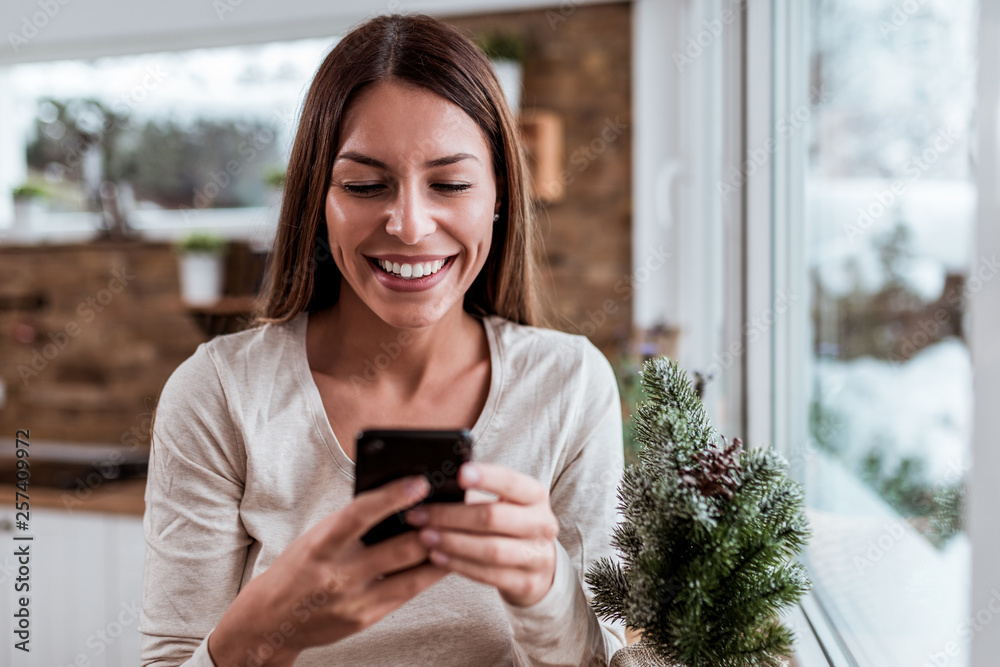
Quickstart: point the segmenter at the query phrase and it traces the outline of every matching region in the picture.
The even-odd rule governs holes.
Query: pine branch
[[[624,615],[623,601],[629,597],[629,585],[621,567],[610,559],[602,557],[594,563],[594,567],[585,574],[585,580],[595,593],[591,602],[597,616],[610,620],[625,621]]]

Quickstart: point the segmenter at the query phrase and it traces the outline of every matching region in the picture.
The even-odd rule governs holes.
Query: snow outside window
[[[804,215],[808,320],[808,443],[801,458],[814,537],[806,554],[817,599],[844,641],[844,647],[859,665],[969,665],[970,543],[963,524],[972,424],[972,364],[967,343],[967,307],[974,290],[1000,269],[973,256],[976,206],[975,145],[977,3],[973,0],[812,0],[810,9],[808,135],[805,141]]]

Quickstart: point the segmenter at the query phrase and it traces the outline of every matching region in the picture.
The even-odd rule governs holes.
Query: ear
[[[499,213],[499,211],[506,193],[506,182],[503,180],[497,179],[496,184],[496,188],[497,196],[494,211],[495,213]]]

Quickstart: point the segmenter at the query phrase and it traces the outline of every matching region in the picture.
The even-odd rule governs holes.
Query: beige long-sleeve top
[[[307,312],[289,321],[222,336],[203,344],[175,370],[163,388],[156,411],[144,517],[146,546],[141,624],[143,666],[211,667],[206,639],[243,585],[266,570],[291,541],[353,498],[354,464],[336,440],[308,366],[305,343]],[[485,406],[473,428],[473,460],[496,462],[535,477],[550,489],[550,503],[560,525],[554,584],[545,597],[529,608],[506,605],[494,587],[451,573],[373,625],[332,645],[304,650],[296,666],[378,666],[607,665],[613,652],[625,644],[623,626],[597,619],[589,604],[591,593],[582,576],[595,558],[615,555],[610,543],[623,464],[621,414],[617,386],[611,364],[585,337],[525,326],[492,315],[483,319],[491,350],[491,384]]]

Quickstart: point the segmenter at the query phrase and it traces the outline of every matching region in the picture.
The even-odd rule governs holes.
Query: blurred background
[[[15,558],[0,555],[1,665],[138,665],[143,496],[152,409],[169,374],[202,342],[246,327],[271,249],[288,156],[304,94],[319,63],[349,28],[375,13],[423,11],[442,18],[475,40],[493,60],[527,149],[547,264],[544,286],[551,327],[589,337],[613,363],[620,381],[626,461],[636,462],[629,417],[642,397],[637,375],[643,359],[667,353],[689,369],[721,433],[780,448],[805,486],[815,535],[805,557],[816,591],[792,617],[800,638],[798,665],[972,665],[972,623],[998,570],[973,577],[973,539],[968,528],[971,461],[990,419],[974,409],[996,395],[974,390],[975,372],[993,346],[973,333],[975,312],[998,312],[993,276],[1000,270],[984,230],[995,211],[981,202],[984,181],[997,187],[996,161],[977,125],[998,85],[980,80],[988,0],[760,0],[654,0],[542,3],[523,0],[258,3],[222,0],[154,5],[121,0],[11,1],[0,13],[0,237],[0,441],[0,487],[9,500],[0,522],[4,543],[17,534],[15,432],[30,429],[33,560],[33,651],[17,652],[10,637]]]

